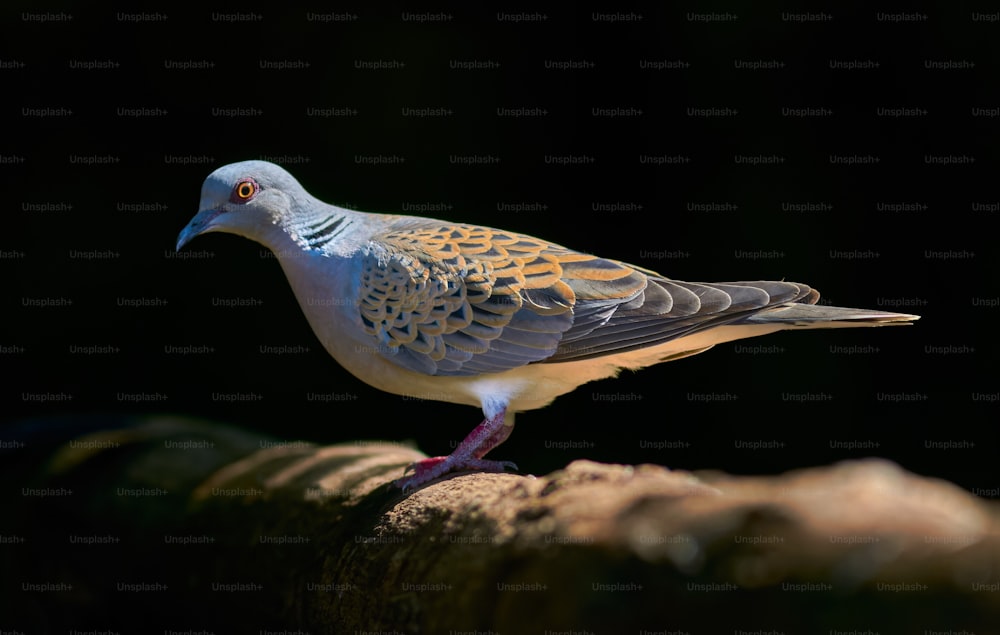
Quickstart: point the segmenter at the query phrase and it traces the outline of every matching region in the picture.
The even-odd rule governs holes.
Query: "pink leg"
[[[475,428],[458,446],[450,455],[427,458],[411,465],[406,470],[413,470],[413,475],[399,479],[394,483],[405,491],[420,486],[445,474],[456,471],[471,470],[490,472],[503,472],[506,468],[516,469],[516,465],[508,461],[487,460],[482,458],[491,450],[502,443],[510,434],[512,426],[504,425],[505,409],[493,417],[486,419]]]

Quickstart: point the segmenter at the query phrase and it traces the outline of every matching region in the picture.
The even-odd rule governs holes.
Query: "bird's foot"
[[[513,462],[474,458],[452,454],[453,455],[432,457],[417,462],[407,467],[406,473],[413,472],[411,476],[406,476],[395,481],[395,485],[401,488],[405,492],[411,489],[416,488],[450,472],[464,471],[469,470],[474,471],[499,473],[509,469],[516,470],[517,466]]]
[[[420,486],[450,472],[469,470],[488,472],[502,472],[508,469],[518,469],[514,463],[507,461],[499,461],[483,459],[484,455],[506,439],[513,424],[505,425],[505,408],[501,410],[478,425],[450,455],[427,458],[411,465],[405,470],[404,477],[394,482],[405,491]],[[414,471],[411,476],[405,476],[410,470]]]

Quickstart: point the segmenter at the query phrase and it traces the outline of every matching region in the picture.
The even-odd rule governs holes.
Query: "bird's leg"
[[[499,461],[482,459],[488,452],[503,442],[509,435],[514,424],[505,424],[505,410],[500,410],[497,414],[484,420],[466,437],[450,455],[427,458],[409,466],[406,472],[413,471],[413,475],[399,479],[394,483],[405,491],[424,484],[445,474],[453,471],[472,470],[490,472],[503,472],[506,468],[516,469],[516,465],[508,461]]]

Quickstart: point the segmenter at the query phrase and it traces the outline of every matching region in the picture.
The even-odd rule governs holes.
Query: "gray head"
[[[290,174],[278,165],[264,161],[251,160],[225,165],[212,172],[206,179],[202,187],[199,211],[178,236],[177,249],[181,248],[194,237],[207,232],[224,232],[236,234],[261,242],[264,232],[275,225],[287,228],[296,210],[314,200]]]

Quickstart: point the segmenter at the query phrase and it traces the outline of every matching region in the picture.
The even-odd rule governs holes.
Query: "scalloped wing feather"
[[[606,320],[614,308],[636,297],[646,287],[646,275],[627,265],[583,254],[528,236],[481,227],[408,219],[399,226],[372,238],[364,254],[359,309],[365,331],[379,342],[381,354],[406,368],[427,374],[466,375],[500,371],[543,360],[555,354],[565,334],[588,326],[588,316],[595,317],[592,327]],[[595,304],[608,307],[608,311],[579,310],[582,305]]]
[[[531,363],[572,361],[648,347],[708,328],[736,322],[769,307],[788,302],[814,303],[819,296],[806,285],[784,282],[689,283],[668,279],[650,270],[578,252],[533,237],[489,228],[402,216],[390,229],[372,238],[364,252],[359,309],[364,330],[378,342],[381,355],[409,370],[431,375],[470,375],[499,372]]]

